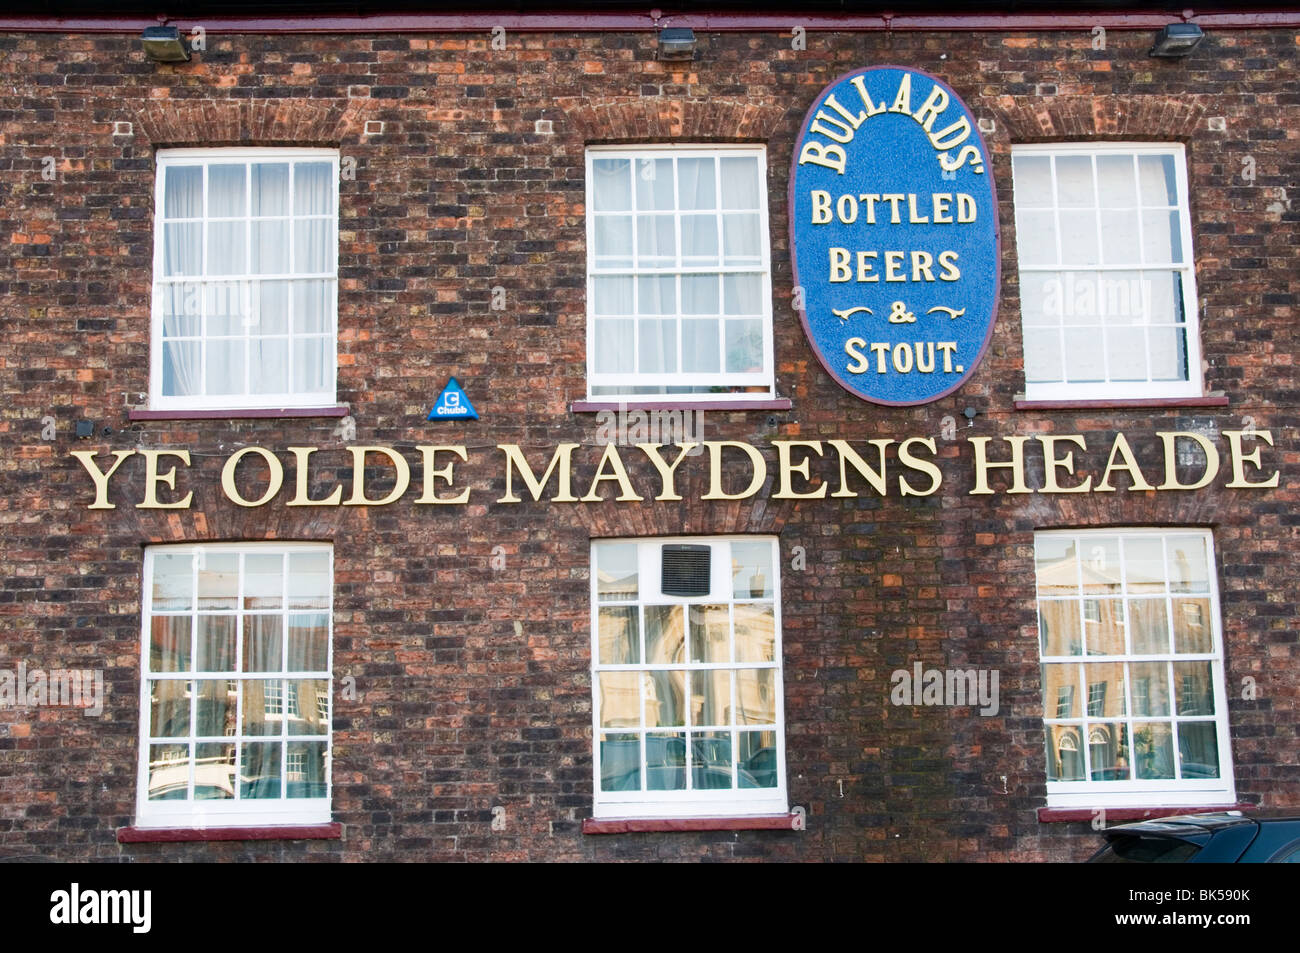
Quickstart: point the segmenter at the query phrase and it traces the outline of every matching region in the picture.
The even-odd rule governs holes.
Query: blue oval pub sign
[[[995,189],[989,156],[972,114],[947,84],[921,71],[881,65],[850,73],[828,87],[810,109],[794,151],[789,207],[796,303],[811,345],[826,370],[847,390],[866,401],[888,405],[913,405],[936,400],[959,388],[976,368],[992,335],[1000,284],[1000,248]]]

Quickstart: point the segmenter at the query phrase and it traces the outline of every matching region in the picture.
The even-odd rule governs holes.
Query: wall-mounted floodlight
[[[659,31],[657,60],[693,60],[697,43],[693,30],[689,28],[665,28]]]
[[[1177,23],[1165,26],[1159,33],[1149,53],[1151,57],[1175,58],[1187,56],[1204,40],[1204,33],[1198,25],[1189,23]]]
[[[190,61],[190,51],[188,43],[181,35],[178,28],[173,26],[154,26],[146,28],[141,36],[143,49],[148,57],[156,62],[165,62],[169,63]]]

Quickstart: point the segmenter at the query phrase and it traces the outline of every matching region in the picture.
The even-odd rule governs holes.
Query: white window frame
[[[339,170],[339,150],[314,148],[231,148],[183,148],[158,150],[155,182],[153,284],[151,319],[150,408],[158,410],[198,411],[324,407],[336,404],[337,382]],[[206,315],[209,283],[225,286],[249,282],[313,280],[327,280],[328,315],[323,335],[326,341],[324,388],[318,391],[273,393],[207,394],[207,360],[200,356],[201,395],[163,395],[163,287],[174,284],[198,285],[197,303],[200,310],[200,341],[208,342]],[[209,169],[214,165],[255,161],[290,162],[289,236],[291,268],[296,229],[292,223],[312,218],[330,222],[328,271],[318,273],[299,273],[207,275],[208,260],[207,237],[208,232],[207,199]],[[293,164],[295,160],[327,161],[332,164],[333,215],[298,215],[293,210]],[[203,165],[204,217],[195,219],[165,219],[165,171],[169,166]],[[203,276],[166,276],[165,271],[165,221],[198,222],[204,246],[200,254]],[[245,239],[251,255],[251,229],[253,221],[278,219],[282,216],[251,217],[251,189],[246,189]],[[291,369],[294,358],[292,323],[293,318],[292,287],[290,283],[289,302],[288,358]],[[254,371],[245,365],[246,384]],[[287,378],[292,389],[292,371]]]
[[[1077,554],[1090,538],[1201,538],[1207,550],[1208,585],[1205,591],[1173,592],[1166,574],[1164,595],[1169,636],[1173,637],[1173,598],[1208,598],[1212,620],[1212,650],[1206,653],[1174,653],[1172,640],[1168,653],[1134,655],[1125,614],[1126,654],[1047,655],[1041,631],[1038,640],[1040,666],[1053,663],[1124,664],[1125,715],[1090,717],[1094,686],[1087,683],[1088,670],[1080,664],[1079,684],[1073,693],[1078,717],[1059,718],[1058,698],[1047,699],[1044,681],[1044,757],[1048,757],[1053,725],[1078,727],[1079,742],[1077,750],[1086,776],[1091,774],[1091,744],[1095,728],[1118,722],[1125,724],[1127,751],[1133,752],[1133,723],[1169,722],[1175,725],[1172,744],[1177,773],[1181,773],[1181,756],[1176,725],[1189,722],[1214,723],[1220,776],[1212,778],[1047,781],[1047,806],[1063,808],[1206,806],[1236,803],[1224,666],[1224,653],[1214,543],[1211,531],[1178,527],[1158,528],[1108,527],[1103,529],[1042,531],[1035,533],[1035,552],[1044,539],[1074,538]],[[1215,714],[1211,716],[1182,713],[1182,684],[1172,668],[1174,662],[1210,661]],[[1168,715],[1134,715],[1134,683],[1130,663],[1166,663]],[[1046,602],[1076,602],[1083,636],[1083,602],[1099,595],[1083,592],[1081,587],[1074,595],[1038,593],[1039,613]],[[1106,599],[1126,599],[1134,596],[1160,598],[1159,592],[1131,592],[1121,546],[1121,590],[1100,596]],[[1166,567],[1168,563],[1168,546],[1165,542]]]
[[[1187,381],[1136,381],[1040,382],[1030,381],[1028,347],[1023,350],[1026,377],[1025,396],[1027,400],[1108,400],[1193,398],[1203,396],[1203,379],[1194,255],[1185,149],[1178,143],[1100,142],[1013,144],[1013,183],[1015,159],[1024,156],[1091,156],[1094,164],[1094,182],[1097,157],[1108,155],[1155,155],[1173,157],[1178,203],[1172,206],[1144,207],[1148,211],[1168,210],[1179,215],[1183,263],[1158,262],[1084,265],[1027,265],[1023,263],[1024,254],[1018,255],[1022,296],[1025,275],[1039,273],[1097,273],[1140,272],[1177,273],[1180,277],[1185,322]],[[1056,176],[1053,162],[1053,199],[1059,262],[1063,238],[1055,186]],[[1101,241],[1100,204],[1092,209],[1096,215],[1098,248]],[[1067,349],[1063,336],[1060,343],[1063,370]],[[1022,345],[1025,327],[1022,319]],[[1100,332],[1106,341],[1106,328]],[[1139,214],[1138,226],[1141,231],[1142,222]],[[1103,356],[1110,353],[1103,346]]]
[[[767,185],[767,147],[750,144],[666,144],[641,147],[617,146],[590,146],[586,152],[587,328],[587,399],[602,402],[635,402],[666,401],[699,403],[770,400],[774,395],[774,361],[770,234]],[[759,372],[726,372],[725,328],[727,319],[720,289],[719,310],[719,354],[724,367],[718,374],[681,371],[682,342],[680,317],[681,283],[678,279],[678,370],[670,373],[595,373],[595,279],[599,276],[678,276],[691,274],[755,274],[761,276],[761,317],[763,341],[763,367]],[[721,158],[746,154],[757,158],[759,167],[760,264],[741,266],[714,265],[700,266],[676,264],[661,268],[637,267],[635,187],[631,212],[599,213],[595,210],[593,163],[598,159],[623,158],[636,160],[695,157]],[[596,218],[602,214],[633,216],[631,268],[598,268],[596,258]],[[722,388],[720,392],[598,393],[595,388],[621,386]],[[714,211],[719,221],[719,262],[723,261],[723,240],[721,234],[721,174],[715,176],[716,198]],[[682,262],[681,210],[674,212],[677,263]],[[633,333],[633,347],[639,347],[639,334]]]
[[[328,708],[322,717],[330,728],[323,734],[295,734],[288,729],[286,679],[313,679],[326,681],[326,700],[333,697],[333,547],[325,543],[203,543],[198,544],[150,546],[144,551],[139,744],[136,826],[147,828],[187,828],[315,825],[331,821],[332,773],[332,720]],[[241,558],[235,610],[204,610],[203,614],[235,617],[235,672],[199,672],[192,669],[197,663],[197,588],[188,610],[152,610],[154,563],[159,556],[194,556],[194,581],[198,578],[203,555],[232,554],[247,555],[287,555],[318,552],[327,556],[329,608],[288,608],[289,575],[287,558],[279,609],[244,608],[245,564]],[[197,692],[190,690],[189,734],[185,736],[150,736],[152,681],[226,681],[236,694],[235,733],[222,736],[196,736]],[[282,629],[282,671],[278,673],[241,672],[244,618],[251,615],[281,616],[286,622]],[[326,670],[312,671],[287,670],[287,618],[294,613],[325,615],[328,621]],[[280,741],[280,798],[242,799],[239,789],[242,743]],[[151,672],[151,620],[165,616],[190,617],[190,672]],[[235,745],[235,774],[231,779],[232,799],[193,799],[197,770],[196,744],[221,744]],[[187,799],[149,800],[151,745],[189,745]],[[325,797],[286,797],[288,750],[292,742],[325,743],[324,773]],[[279,681],[279,712],[267,715],[267,722],[283,725],[278,735],[246,736],[242,733],[245,699],[239,683],[246,680]]]
[[[783,666],[781,625],[780,548],[775,536],[713,536],[616,539],[593,540],[591,548],[591,591],[594,817],[605,818],[737,817],[788,814],[785,759]],[[775,723],[767,726],[734,723],[730,726],[732,769],[739,770],[738,730],[774,731],[776,787],[744,788],[737,786],[730,789],[639,791],[601,791],[601,733],[639,735],[640,784],[647,785],[645,734],[694,732],[689,692],[684,702],[685,725],[658,727],[645,725],[646,680],[640,679],[638,711],[642,713],[640,727],[601,727],[601,672],[648,672],[684,669],[688,671],[774,669]],[[730,645],[731,661],[715,663],[683,661],[658,664],[645,663],[645,605],[714,605],[727,603],[733,626]],[[659,555],[664,544],[699,544],[711,546],[711,592],[706,596],[662,595]],[[599,655],[599,614],[601,606],[637,609],[642,664],[602,664]],[[772,603],[775,632],[773,662],[735,661],[734,605]],[[601,601],[597,590],[600,547],[634,543],[638,548],[638,591],[636,600]],[[772,554],[772,594],[770,598],[743,597],[732,593],[731,543],[769,543]],[[692,744],[686,743],[685,778],[692,778]],[[739,680],[733,677],[731,710],[735,709]]]

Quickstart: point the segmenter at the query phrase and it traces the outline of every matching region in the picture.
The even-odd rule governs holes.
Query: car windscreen
[[[1091,858],[1089,862],[1098,863],[1181,863],[1189,861],[1200,849],[1198,845],[1177,839],[1164,837],[1120,836],[1111,839],[1108,845]]]

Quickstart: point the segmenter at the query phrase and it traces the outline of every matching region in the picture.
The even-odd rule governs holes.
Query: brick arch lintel
[[[1204,131],[1209,102],[1206,96],[1124,95],[1091,96],[1087,95],[1023,96],[993,97],[980,104],[979,113],[995,120],[996,128],[987,138],[1001,143],[1101,139],[1131,139],[1137,141],[1189,141],[1200,131]]]
[[[620,97],[593,101],[572,97],[557,100],[556,105],[570,129],[586,143],[649,142],[767,141],[774,135],[785,115],[784,107],[734,100],[681,98]]]
[[[343,104],[308,99],[283,99],[232,101],[196,100],[156,100],[141,105],[135,113],[135,133],[155,147],[339,145],[347,139],[361,137],[372,103],[370,99],[356,98]]]

